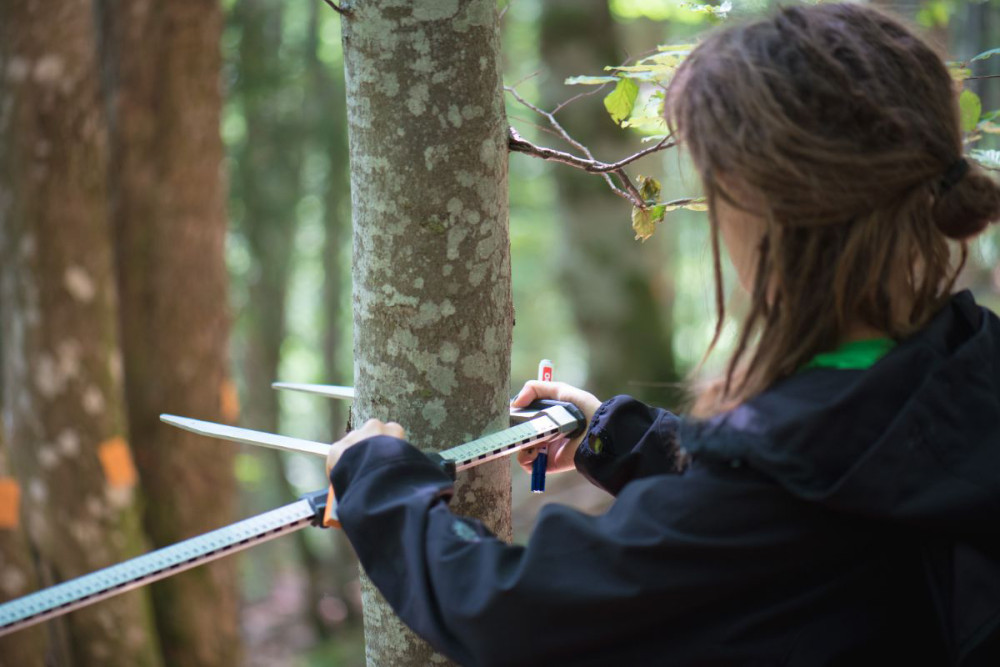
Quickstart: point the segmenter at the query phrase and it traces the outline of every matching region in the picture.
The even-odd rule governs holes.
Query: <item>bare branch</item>
[[[624,198],[634,205],[640,208],[645,208],[646,204],[628,178],[623,169],[611,170],[605,169],[608,165],[589,159],[579,157],[566,152],[536,145],[522,138],[513,127],[509,127],[508,146],[510,151],[523,153],[546,160],[558,162],[593,173],[597,173],[602,176],[608,185],[615,194]],[[612,172],[619,177],[625,189],[616,186],[610,176]]]
[[[344,16],[348,16],[351,14],[351,10],[347,8],[336,4],[331,0],[322,0],[335,11]]]
[[[604,90],[609,84],[605,83],[588,91],[577,94],[557,105],[551,112],[554,115],[570,104],[582,98],[591,96]]]
[[[529,80],[538,76],[541,74],[541,70],[537,70],[523,77],[513,84],[510,88],[514,88]]]
[[[640,208],[646,208],[646,204],[637,188],[633,184],[624,170],[625,169],[619,169],[614,172],[618,176],[622,183],[625,190],[631,195],[630,199],[634,202],[637,201],[641,203],[636,205]]]
[[[503,8],[499,13],[498,21],[502,21],[513,3],[513,0],[508,0],[507,4]]]
[[[536,145],[522,138],[514,129],[510,128],[511,139],[509,145],[511,151],[525,153],[546,160],[560,162],[583,170],[589,173],[600,174],[615,173],[620,171],[627,165],[651,154],[675,146],[676,142],[671,141],[671,137],[667,136],[654,145],[613,163],[605,163],[591,158],[582,158],[566,152]]]
[[[523,153],[546,160],[558,162],[581,169],[587,172],[600,175],[615,194],[624,198],[637,207],[646,208],[647,204],[624,170],[625,166],[648,155],[677,145],[668,135],[654,145],[613,163],[607,163],[596,160],[589,148],[572,137],[555,117],[553,112],[548,112],[529,102],[511,86],[504,86],[505,91],[512,95],[519,103],[545,118],[549,124],[562,139],[586,156],[580,157],[567,152],[536,145],[522,138],[513,127],[509,128],[509,150]],[[584,95],[578,95],[557,107],[557,111],[573,100]],[[611,176],[612,174],[619,179],[621,187],[617,186]]]

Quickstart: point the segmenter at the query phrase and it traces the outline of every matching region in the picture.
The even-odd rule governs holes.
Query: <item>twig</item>
[[[347,8],[336,4],[331,0],[324,0],[324,2],[334,10],[343,16],[348,16],[351,14],[351,10]]]
[[[1000,78],[1000,74],[996,75],[984,75],[970,76],[965,78],[964,80],[974,80],[987,79]]]
[[[510,88],[515,88],[525,82],[540,75],[542,70],[537,70],[523,77],[513,84]]]
[[[507,3],[499,13],[498,21],[502,21],[505,15],[510,8],[513,3],[513,0],[509,0]]]
[[[585,159],[570,153],[536,145],[522,138],[513,127],[509,128],[509,150],[523,153],[546,160],[560,162],[601,176],[614,193],[626,199],[636,207],[644,209],[647,205],[640,193],[624,170],[625,166],[648,155],[675,145],[670,136],[666,136],[654,145],[613,163],[606,163],[597,160],[589,149],[570,135],[554,116],[554,112],[548,112],[529,102],[518,93],[514,87],[506,86],[503,88],[514,97],[520,104],[542,116],[563,140],[584,154]],[[579,95],[557,107],[557,111],[573,100],[582,96]],[[621,187],[615,185],[612,175],[618,178]]]
[[[519,122],[534,128],[540,132],[560,138],[556,131],[549,127],[544,126],[522,117],[509,114],[508,118]]]
[[[637,193],[630,192],[615,185],[607,171],[595,171],[594,168],[605,165],[592,159],[586,159],[561,151],[536,145],[522,138],[513,127],[509,128],[508,142],[509,150],[522,153],[550,161],[560,162],[592,173],[599,173],[605,180],[612,192],[626,199],[635,206],[645,208],[646,204]],[[624,172],[621,170],[614,173],[620,178]]]
[[[609,84],[605,83],[597,87],[585,92],[579,93],[573,96],[559,104],[551,111],[553,115],[560,112],[565,107],[581,98],[588,97],[604,90]]]

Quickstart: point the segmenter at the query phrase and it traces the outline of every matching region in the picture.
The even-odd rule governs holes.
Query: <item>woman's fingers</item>
[[[350,432],[338,441],[332,444],[327,457],[326,467],[328,476],[339,459],[346,450],[364,440],[374,436],[385,435],[405,439],[405,431],[401,425],[395,422],[384,423],[376,419],[369,419],[362,427]]]
[[[551,387],[555,383],[538,381],[527,381],[518,394],[510,404],[514,407],[525,407],[538,398],[554,398],[555,389]]]
[[[531,472],[533,462],[537,456],[537,449],[534,447],[529,447],[518,451],[516,455],[518,464],[527,472]]]
[[[405,439],[405,432],[402,426],[395,422],[389,422],[384,425],[384,432],[380,434],[387,435],[401,439]]]
[[[548,382],[533,380],[525,383],[521,390],[511,403],[512,407],[518,408],[528,406],[533,400],[542,398],[558,400],[571,403],[575,405],[582,411],[589,422],[601,402],[593,394],[563,382]]]

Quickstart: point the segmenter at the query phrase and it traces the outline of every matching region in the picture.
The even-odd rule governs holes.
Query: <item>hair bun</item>
[[[979,234],[990,224],[1000,219],[1000,187],[976,165],[970,165],[969,171],[949,187],[940,192],[934,204],[933,215],[938,228],[948,237],[959,240],[969,239]]]

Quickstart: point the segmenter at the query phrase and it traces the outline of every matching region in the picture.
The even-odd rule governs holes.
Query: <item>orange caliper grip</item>
[[[335,518],[331,516],[331,509],[336,506],[336,500],[333,487],[331,485],[328,490],[327,499],[322,522],[323,527],[329,527],[340,528],[341,526],[340,522]]]

